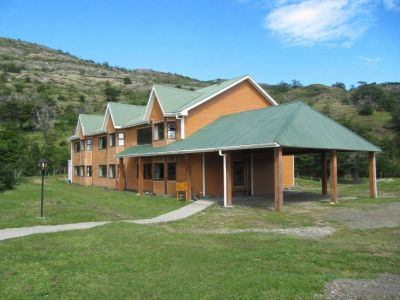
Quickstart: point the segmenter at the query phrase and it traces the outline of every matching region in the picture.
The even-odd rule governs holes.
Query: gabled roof
[[[101,128],[103,120],[103,116],[98,115],[80,114],[79,118],[82,129],[84,135],[92,135],[101,130]]]
[[[149,119],[150,111],[156,98],[158,100],[162,110],[165,115],[182,114],[187,115],[188,111],[193,108],[213,98],[234,86],[246,80],[248,80],[272,105],[277,105],[273,98],[266,92],[248,75],[244,75],[226,81],[193,91],[160,85],[154,85],[150,94],[148,104],[146,110],[146,119]]]
[[[128,125],[134,125],[144,121],[144,114],[146,107],[144,106],[119,103],[108,102],[103,124],[103,129],[105,129],[106,124],[105,124],[108,117],[108,113],[110,114],[113,122],[114,127],[117,128],[124,127]]]
[[[299,101],[289,104],[270,107],[221,117],[212,123],[198,131],[186,139],[161,147],[154,148],[150,145],[131,147],[118,154],[119,157],[130,156],[147,156],[169,154],[205,152],[210,151],[244,149],[275,147],[300,148],[333,150],[352,151],[365,151],[378,152],[379,148],[331,119]]]

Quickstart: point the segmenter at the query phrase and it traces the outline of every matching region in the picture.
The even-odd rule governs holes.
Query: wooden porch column
[[[167,156],[164,156],[164,175],[163,173],[164,177],[164,194],[167,195],[168,193],[168,181],[167,183],[168,175],[168,165]]]
[[[227,197],[226,201],[227,207],[231,207],[232,205],[232,192],[233,186],[232,182],[233,178],[232,171],[232,156],[230,152],[226,152],[226,182],[226,197]]]
[[[185,174],[187,186],[186,197],[186,201],[190,201],[192,197],[192,188],[191,175],[191,171],[190,158],[189,154],[185,154]]]
[[[336,150],[331,150],[330,155],[330,195],[331,203],[337,204],[337,159]]]
[[[278,147],[274,148],[274,193],[275,211],[280,212],[283,210],[283,195],[282,162],[282,148]]]
[[[125,189],[125,171],[124,167],[123,158],[119,158],[119,191],[124,191]]]
[[[322,152],[321,155],[321,175],[322,191],[322,195],[327,195],[327,157],[326,152]]]
[[[377,191],[376,172],[376,162],[375,153],[373,152],[369,152],[369,182],[370,198],[377,198]]]
[[[138,157],[138,166],[139,164],[138,173],[138,187],[139,195],[143,195],[144,193],[144,184],[143,163],[143,159],[142,157]]]

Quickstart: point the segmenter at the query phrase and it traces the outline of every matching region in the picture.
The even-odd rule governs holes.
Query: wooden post
[[[226,152],[226,182],[227,180],[226,185],[227,192],[226,190],[227,200],[226,198],[227,207],[231,207],[232,205],[232,196],[233,184],[232,179],[233,181],[232,166],[232,155],[230,152]]]
[[[167,156],[164,156],[164,194],[167,195],[168,193],[168,181],[167,183],[168,177],[168,163]]]
[[[143,165],[143,159],[142,157],[138,157],[138,162],[139,166],[138,171],[138,187],[139,195],[144,195],[144,182]]]
[[[191,175],[191,171],[190,158],[189,154],[185,154],[185,174],[187,186],[186,197],[186,201],[190,201],[192,197],[192,188]]]
[[[322,191],[322,195],[327,195],[327,165],[326,152],[322,152],[321,155],[321,177]]]
[[[282,148],[278,147],[277,147],[275,148],[274,149],[274,193],[275,207],[275,211],[280,212],[283,210],[283,190],[282,169]]]
[[[331,203],[337,204],[338,200],[337,199],[338,195],[337,190],[337,159],[336,150],[331,150],[330,155],[330,195]]]
[[[377,198],[377,191],[376,172],[376,162],[375,153],[373,152],[369,152],[369,182],[370,198]]]
[[[122,157],[120,158],[119,159],[119,191],[124,191],[125,189],[125,173],[123,159]]]

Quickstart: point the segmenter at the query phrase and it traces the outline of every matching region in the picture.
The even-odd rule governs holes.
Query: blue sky
[[[400,81],[400,0],[277,0],[273,1],[255,0],[122,1],[118,0],[100,1],[70,0],[66,1],[2,0],[0,4],[0,36],[20,39],[46,45],[52,48],[64,50],[83,58],[129,68],[144,68],[177,73],[200,79],[229,78],[244,74],[250,74],[259,82],[274,83],[296,79],[305,84],[318,83],[331,84],[337,81],[345,82],[347,86],[362,81],[373,82]]]

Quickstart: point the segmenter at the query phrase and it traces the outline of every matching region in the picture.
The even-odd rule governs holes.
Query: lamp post
[[[41,182],[41,218],[43,218],[43,204],[44,186],[44,176],[48,166],[48,161],[45,159],[40,159],[38,163],[39,169],[41,172],[42,181]]]

